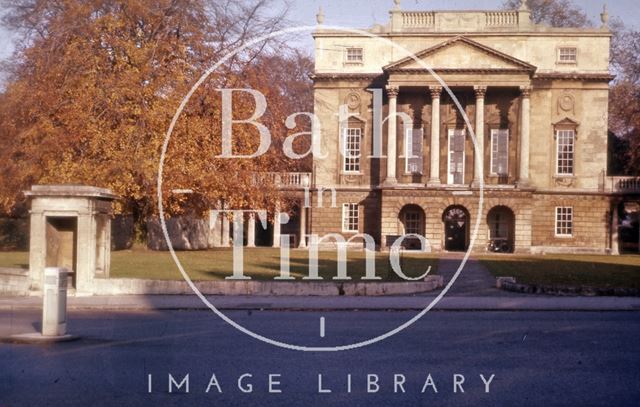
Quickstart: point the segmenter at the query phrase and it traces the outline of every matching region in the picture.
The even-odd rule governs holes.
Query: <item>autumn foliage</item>
[[[283,23],[284,13],[276,13],[268,0],[232,2],[197,0],[22,0],[4,2],[9,11],[4,23],[21,33],[19,46],[8,67],[9,78],[0,100],[0,212],[17,214],[25,209],[21,192],[36,183],[63,183],[86,184],[110,188],[121,197],[117,210],[132,214],[139,220],[157,214],[156,181],[161,148],[166,132],[180,102],[202,73],[229,50],[250,38],[277,30]],[[207,210],[223,200],[233,207],[271,208],[278,199],[276,188],[268,181],[256,186],[254,173],[298,169],[305,164],[288,160],[277,147],[290,130],[284,128],[284,119],[293,112],[310,109],[309,58],[286,48],[279,38],[267,41],[239,54],[211,75],[192,97],[176,125],[167,153],[164,172],[163,196],[166,209],[172,214]],[[271,131],[274,147],[257,159],[216,159],[220,152],[220,88],[253,88],[265,93],[270,108],[261,120]],[[254,152],[258,143],[257,131],[251,126],[234,126],[235,151],[239,154]],[[254,111],[253,99],[239,93],[234,96],[234,118],[249,118]],[[171,194],[173,189],[192,189],[192,195]],[[295,98],[288,97],[286,91],[294,89],[298,92]],[[297,133],[309,125],[301,120]]]

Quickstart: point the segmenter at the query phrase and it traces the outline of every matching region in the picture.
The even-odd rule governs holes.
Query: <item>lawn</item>
[[[152,251],[142,248],[136,248],[132,250],[112,252],[111,276],[117,278],[140,278],[170,280],[178,280],[183,279],[169,253]],[[204,251],[176,252],[185,270],[193,280],[220,280],[232,274],[233,260],[232,249],[217,249]],[[260,248],[244,249],[244,274],[258,280],[271,280],[280,274],[280,249]],[[434,255],[420,254],[403,254],[401,263],[405,274],[411,277],[423,274],[428,267],[432,266],[431,274],[435,274],[437,259]],[[308,275],[308,251],[300,250],[290,250],[290,274],[298,280]],[[320,251],[318,262],[319,275],[327,281],[337,274],[336,251]],[[365,251],[349,251],[347,261],[347,274],[356,281],[365,275]],[[388,254],[376,253],[376,275],[387,281],[401,281],[391,269],[388,259]]]
[[[611,256],[589,255],[548,255],[542,256],[520,255],[483,255],[477,257],[494,276],[513,276],[519,282],[533,284],[577,285],[599,287],[625,287],[640,288],[640,255]],[[181,276],[169,253],[146,250],[143,246],[128,250],[112,252],[111,276],[115,278],[138,278],[168,280],[182,280]],[[233,257],[231,249],[217,249],[204,251],[178,252],[178,256],[188,274],[194,280],[220,280],[231,274]],[[244,274],[259,280],[270,280],[279,274],[280,262],[280,250],[271,248],[244,249]],[[436,274],[438,254],[403,253],[401,263],[405,274],[412,277],[424,273],[427,267],[432,266],[431,274]],[[290,255],[291,276],[300,279],[308,274],[308,252],[303,250],[291,250]],[[348,251],[347,272],[356,281],[365,274],[365,253],[361,251]],[[319,256],[319,273],[326,281],[336,275],[336,251],[320,251]],[[0,267],[28,268],[28,252],[0,252]],[[387,281],[402,281],[392,272],[388,259],[388,253],[376,253],[376,275]]]
[[[133,278],[167,280],[182,280],[182,276],[169,253],[148,250],[143,247],[136,247],[131,250],[115,251],[111,253],[111,278]],[[192,280],[220,280],[232,274],[233,257],[231,249],[218,249],[203,251],[177,252],[178,257]],[[244,249],[244,269],[246,275],[258,280],[270,280],[279,275],[280,265],[280,249],[260,248]],[[401,255],[401,263],[404,273],[411,278],[423,274],[429,266],[433,266],[430,274],[436,274],[437,255],[427,254],[406,253]],[[290,250],[290,271],[292,276],[298,279],[308,275],[308,251],[300,250]],[[365,251],[348,251],[347,262],[347,273],[357,282],[365,273]],[[336,257],[335,251],[320,251],[318,262],[319,275],[328,281],[337,274]],[[376,263],[376,275],[387,281],[402,281],[392,270],[386,253],[375,253]],[[28,267],[28,252],[0,252],[0,267]]]
[[[509,256],[480,256],[479,259],[489,270],[494,276],[508,276],[515,277],[517,282],[531,284],[586,286],[608,288],[626,287],[631,288],[640,288],[640,255],[609,256],[599,255],[555,255],[533,256]]]
[[[29,253],[25,251],[0,251],[0,268],[19,268],[28,269],[29,259]]]

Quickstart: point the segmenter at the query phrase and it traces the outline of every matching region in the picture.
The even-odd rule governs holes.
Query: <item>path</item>
[[[522,296],[522,294],[512,293],[502,290],[496,289],[496,279],[480,261],[470,258],[465,265],[452,287],[447,293],[447,295],[458,296],[472,296],[476,297],[489,296],[498,296],[502,297],[509,296]],[[437,273],[443,276],[445,286],[447,285],[459,267],[463,258],[463,254],[448,253],[439,258]]]

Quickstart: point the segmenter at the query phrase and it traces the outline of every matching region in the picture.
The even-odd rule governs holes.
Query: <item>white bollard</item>
[[[68,272],[65,268],[53,267],[47,267],[44,271],[43,300],[42,336],[61,336],[66,335],[67,307],[67,284]]]

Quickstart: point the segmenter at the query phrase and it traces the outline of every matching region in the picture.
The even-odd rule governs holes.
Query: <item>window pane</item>
[[[508,175],[508,157],[509,149],[508,145],[509,141],[509,130],[493,130],[492,133],[491,166],[491,173],[497,175]]]
[[[573,232],[573,207],[557,207],[556,210],[556,223],[555,230],[556,236],[572,236]]]
[[[459,185],[464,183],[464,170],[465,148],[465,130],[459,129],[461,130],[449,130],[449,165],[448,184]]]
[[[406,172],[409,173],[416,173],[421,174],[423,167],[423,129],[411,129],[406,132],[405,142],[406,150],[405,148]]]
[[[566,47],[564,48],[560,48],[559,53],[559,61],[562,62],[576,62],[577,60],[577,49],[573,47]]]
[[[347,48],[346,53],[346,61],[349,62],[362,62],[363,60],[363,52],[362,48]]]
[[[360,172],[360,160],[361,138],[361,128],[348,128],[344,130],[343,141],[343,170],[346,172]]]
[[[405,228],[405,234],[420,234],[421,230],[421,226],[420,222],[421,218],[420,213],[413,211],[407,211],[405,214],[404,224]]]
[[[498,211],[499,212],[492,212],[490,216],[489,223],[489,235],[490,239],[508,239],[510,231],[510,220],[508,216]]]
[[[358,232],[359,217],[358,204],[356,203],[348,203],[343,205],[343,231],[348,232]]]
[[[574,150],[575,132],[572,130],[561,130],[557,132],[557,173],[561,175],[571,175],[574,171]]]

